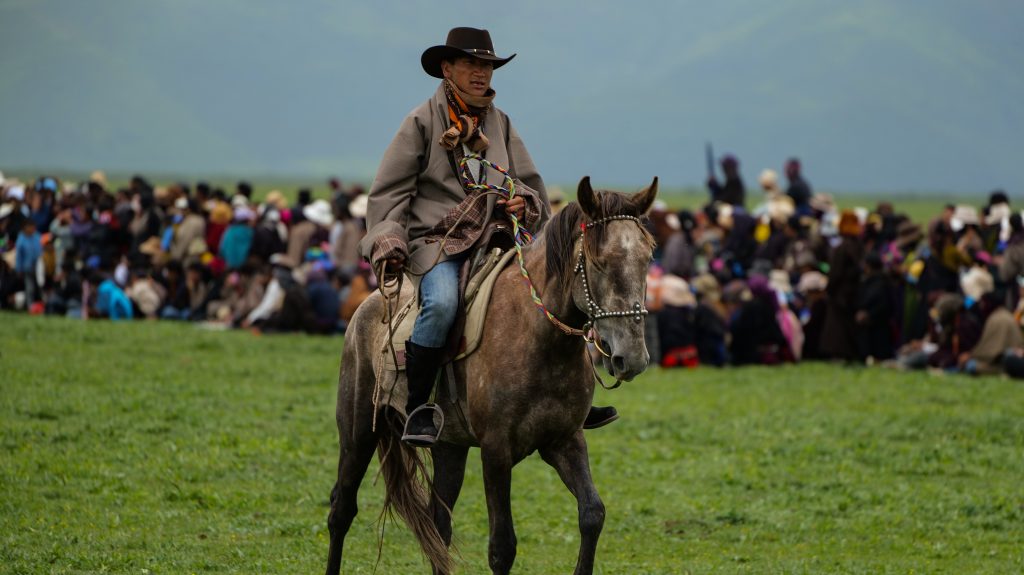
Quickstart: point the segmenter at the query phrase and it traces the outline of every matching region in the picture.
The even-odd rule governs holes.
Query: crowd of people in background
[[[1004,191],[991,192],[983,206],[949,205],[922,226],[884,200],[869,208],[839,209],[830,194],[814,193],[795,157],[784,164],[785,188],[775,170],[762,171],[756,196],[747,194],[736,157],[728,155],[719,161],[725,178],[708,177],[709,201],[701,209],[674,211],[659,201],[649,215],[648,225],[658,244],[648,275],[647,345],[653,361],[664,367],[768,365],[814,360],[976,374],[1001,373],[1024,378],[1024,301],[1024,224]],[[201,182],[156,186],[136,175],[125,188],[111,189],[104,174],[96,172],[84,183],[66,183],[45,175],[29,183],[0,179],[0,307],[34,313],[117,320],[141,318],[202,322],[204,326],[327,334],[342,333],[358,305],[377,287],[373,272],[358,256],[357,245],[365,232],[366,195],[358,185],[345,189],[337,179],[329,180],[330,199],[315,199],[309,189],[299,190],[293,205],[276,189],[257,202],[250,184],[240,181],[229,191]]]
[[[212,328],[239,327],[262,331],[301,331],[320,334],[342,333],[349,317],[375,286],[374,276],[358,256],[357,245],[364,233],[366,198],[361,187],[344,188],[336,178],[329,181],[330,199],[314,199],[310,189],[299,189],[295,203],[290,204],[279,190],[270,191],[261,202],[254,201],[252,185],[242,180],[229,191],[203,182],[155,186],[141,176],[133,177],[125,188],[111,189],[103,172],[94,172],[86,182],[70,183],[45,175],[30,183],[0,179],[3,195],[0,217],[0,308],[25,310],[33,314],[56,314],[79,318],[108,318],[115,321],[139,318],[195,321]]]

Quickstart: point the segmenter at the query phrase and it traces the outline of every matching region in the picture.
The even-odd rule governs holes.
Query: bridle
[[[642,228],[642,223],[638,217],[627,215],[614,215],[589,222],[581,225],[581,231],[577,238],[580,245],[577,258],[577,262],[574,268],[574,273],[581,276],[586,303],[586,309],[582,310],[589,318],[582,331],[591,331],[587,328],[593,329],[597,319],[631,317],[638,323],[649,313],[642,302],[634,302],[633,307],[627,310],[609,311],[603,308],[591,291],[591,286],[587,272],[585,242],[586,230],[615,220],[625,220],[632,221]],[[607,356],[605,352],[601,350],[603,354]],[[601,345],[597,344],[599,350]]]
[[[638,324],[649,313],[642,302],[635,302],[630,309],[624,310],[609,311],[602,306],[592,291],[587,270],[587,264],[585,244],[587,230],[616,220],[624,220],[633,221],[642,229],[643,225],[639,217],[627,215],[612,215],[580,225],[580,232],[576,239],[579,245],[574,273],[581,277],[586,305],[586,309],[582,310],[587,316],[587,320],[580,332],[584,340],[593,344],[596,350],[607,359],[612,356],[602,347],[601,338],[597,329],[597,320],[609,318],[623,318],[632,317]],[[615,389],[622,385],[622,380],[617,378],[615,383],[610,386],[604,383],[595,366],[594,371],[595,380],[604,388],[608,390]]]

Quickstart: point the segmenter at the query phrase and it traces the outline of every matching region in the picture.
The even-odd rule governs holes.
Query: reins
[[[514,247],[521,274],[529,289],[531,298],[536,306],[554,326],[567,335],[581,337],[588,343],[592,343],[604,357],[610,357],[609,353],[602,348],[595,320],[612,317],[633,317],[638,321],[649,313],[640,302],[635,303],[631,310],[619,311],[607,311],[600,306],[591,291],[586,268],[585,247],[587,230],[610,221],[621,220],[629,220],[642,227],[639,217],[627,215],[615,215],[580,224],[580,233],[575,237],[581,244],[574,273],[582,273],[583,284],[587,305],[588,320],[582,328],[575,328],[558,319],[544,304],[527,270],[522,248],[532,242],[533,238],[528,231],[520,226],[518,217],[514,214],[508,214],[513,226]],[[467,189],[495,193],[509,200],[515,197],[515,184],[513,179],[504,168],[476,154],[469,154],[460,159],[460,175],[463,184]],[[501,174],[507,187],[484,183],[477,183],[472,180],[468,165],[472,159]],[[602,387],[609,390],[618,388],[622,384],[622,379],[617,379],[615,384],[608,386],[604,382],[593,365],[595,378]]]

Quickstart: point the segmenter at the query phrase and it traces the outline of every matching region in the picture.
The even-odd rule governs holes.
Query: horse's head
[[[615,378],[629,381],[647,368],[649,358],[644,339],[646,276],[655,243],[640,221],[651,207],[657,192],[657,177],[647,189],[632,195],[593,191],[589,178],[584,178],[579,185],[577,197],[579,206],[583,213],[583,232],[577,243],[576,280],[573,284],[572,295],[576,306],[587,314],[597,330],[602,347],[607,354],[604,360],[605,366]]]

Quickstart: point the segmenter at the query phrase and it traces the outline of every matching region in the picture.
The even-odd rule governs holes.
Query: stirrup
[[[401,440],[404,442],[417,447],[428,447],[433,445],[443,430],[445,421],[443,412],[440,407],[433,403],[426,403],[416,408],[407,416]],[[436,435],[431,435],[422,433],[410,434],[410,424],[413,420],[414,416],[424,411],[431,411],[440,417],[440,425],[437,426]],[[431,424],[433,427],[433,414],[431,414]]]

